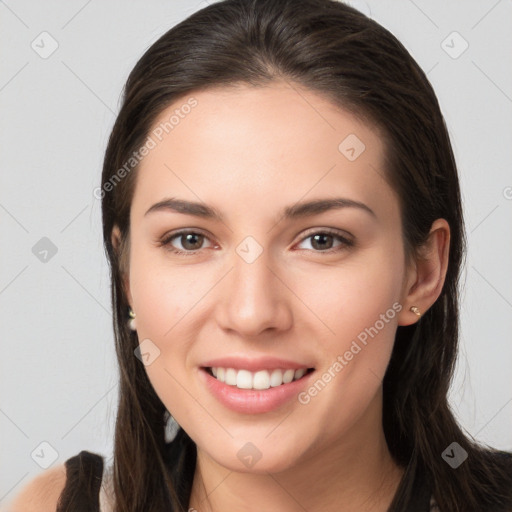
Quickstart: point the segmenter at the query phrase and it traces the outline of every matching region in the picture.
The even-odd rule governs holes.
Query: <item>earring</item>
[[[414,313],[419,317],[421,316],[421,312],[420,312],[419,308],[418,308],[415,306],[411,306],[410,309],[410,311]]]
[[[136,329],[136,323],[135,319],[136,315],[130,307],[129,310],[129,315],[130,319],[128,322],[129,328],[133,331],[137,330]]]
[[[174,440],[178,431],[180,427],[172,415],[167,410],[164,414],[165,425],[164,430],[164,434],[165,442],[168,443]]]

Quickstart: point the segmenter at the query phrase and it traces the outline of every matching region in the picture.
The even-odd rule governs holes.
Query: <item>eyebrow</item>
[[[286,207],[282,212],[282,216],[286,219],[293,219],[317,215],[325,212],[331,210],[346,208],[356,208],[366,212],[376,218],[377,217],[373,210],[365,204],[361,202],[346,198],[328,198],[299,203]],[[214,207],[201,203],[174,198],[166,198],[154,204],[146,211],[145,216],[152,212],[163,211],[168,211],[195,216],[202,218],[216,220],[224,223],[224,216]]]

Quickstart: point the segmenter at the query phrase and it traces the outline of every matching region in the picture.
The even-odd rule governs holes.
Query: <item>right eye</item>
[[[182,255],[193,255],[200,251],[203,241],[208,239],[205,235],[196,231],[188,230],[182,230],[180,231],[171,233],[167,235],[161,240],[159,245],[164,247],[172,253]],[[173,242],[176,238],[181,245],[182,249],[174,247]]]

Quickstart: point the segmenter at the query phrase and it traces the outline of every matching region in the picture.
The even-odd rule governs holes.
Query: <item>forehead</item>
[[[182,97],[162,111],[153,123],[152,132],[161,131],[156,137],[160,143],[162,138],[177,144],[193,131],[197,141],[231,145],[231,150],[236,153],[234,142],[241,141],[244,145],[238,148],[238,153],[266,140],[272,144],[258,149],[266,154],[273,150],[279,152],[280,148],[294,146],[297,152],[310,150],[313,145],[319,150],[326,149],[337,157],[339,152],[338,138],[356,134],[375,157],[382,149],[379,131],[375,126],[361,120],[333,103],[319,93],[288,82],[278,81],[264,87],[256,87],[240,84],[197,91]],[[189,106],[193,101],[194,107]]]
[[[345,193],[357,200],[377,201],[378,196],[394,200],[393,193],[384,179],[383,161],[384,147],[378,131],[374,126],[363,122],[317,93],[285,82],[277,82],[264,88],[241,85],[196,91],[175,101],[156,118],[149,134],[155,145],[143,159],[139,168],[134,204],[160,200],[166,193],[194,200],[203,199],[219,205],[233,200],[233,194],[237,194],[240,204],[270,208],[279,197],[288,203],[297,201],[304,195],[312,196]]]

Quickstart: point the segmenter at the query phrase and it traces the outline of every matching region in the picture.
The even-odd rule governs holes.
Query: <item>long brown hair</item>
[[[126,163],[145,142],[155,119],[169,104],[192,97],[195,91],[241,83],[260,88],[279,78],[304,86],[380,128],[385,137],[386,155],[384,174],[399,196],[406,256],[411,258],[425,241],[434,220],[444,217],[451,227],[450,255],[446,278],[440,297],[416,325],[398,328],[391,360],[383,381],[384,396],[383,427],[392,457],[407,469],[389,511],[403,511],[410,497],[412,482],[420,469],[443,512],[512,510],[512,476],[494,450],[480,445],[464,433],[451,412],[447,397],[455,363],[459,338],[458,287],[465,250],[463,215],[456,165],[445,123],[434,92],[426,76],[401,43],[382,26],[352,8],[335,0],[224,0],[201,9],[168,31],[145,52],[130,74],[125,87],[122,105],[109,140],[104,161],[101,189],[104,243],[111,270],[113,321],[120,376],[120,389],[114,448],[114,488],[117,512],[187,510],[188,493],[180,486],[179,473],[168,466],[164,430],[166,409],[150,384],[144,367],[134,355],[139,339],[127,326],[128,303],[122,284],[128,265],[130,210],[137,173],[137,164],[127,170]],[[454,470],[442,457],[443,450],[456,441],[468,454],[467,460]],[[119,251],[112,245],[111,234],[115,224],[122,234]],[[182,431],[179,442],[193,443]]]

